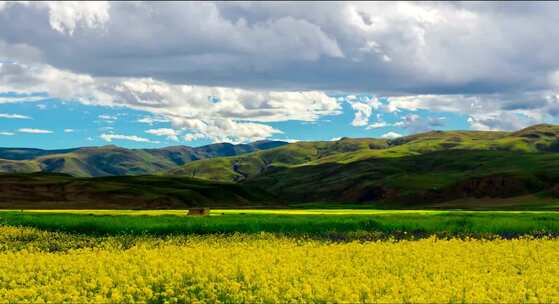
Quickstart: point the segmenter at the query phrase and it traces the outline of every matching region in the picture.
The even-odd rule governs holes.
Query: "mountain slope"
[[[65,173],[80,177],[126,175],[153,174],[171,169],[195,160],[221,156],[232,156],[280,146],[288,143],[278,141],[261,141],[256,143],[235,145],[227,143],[214,144],[200,147],[177,146],[158,149],[127,149],[115,146],[90,147],[62,150],[49,150],[14,148],[0,148],[0,168],[0,172],[13,173],[47,172],[58,173]]]
[[[283,199],[293,202],[331,201],[336,202],[375,202],[375,206],[381,206],[413,208],[427,204],[470,198],[505,199],[518,196],[533,195],[540,197],[559,197],[559,136],[559,126],[538,125],[515,132],[439,131],[423,133],[392,140],[356,139],[344,139],[333,142],[312,142],[291,144],[273,149],[232,157],[217,158],[193,162],[172,170],[172,174],[191,176],[219,181],[237,181],[243,184],[260,187]]]
[[[170,170],[167,174],[174,175],[187,176],[220,181],[240,181],[255,176],[264,172],[270,167],[287,166],[295,166],[346,153],[380,149],[387,147],[387,141],[383,139],[369,139],[371,138],[357,139],[344,138],[338,141],[298,142],[268,150],[256,152],[234,157],[222,157],[197,161]]]
[[[189,176],[220,181],[242,181],[265,173],[271,167],[289,167],[308,166],[332,163],[345,164],[373,158],[385,159],[390,158],[398,158],[440,151],[476,150],[485,151],[512,151],[530,153],[559,151],[559,127],[550,125],[538,125],[515,132],[467,131],[435,131],[408,136],[392,140],[374,139],[352,139],[344,138],[338,141],[322,142],[299,142],[268,150],[234,157],[217,158],[194,162],[170,170],[169,174],[174,175]]]
[[[289,201],[313,202],[317,201],[358,202],[388,202],[393,208],[395,204],[411,206],[453,200],[467,197],[504,198],[522,195],[540,193],[550,196],[559,182],[559,153],[530,153],[506,151],[453,150],[435,152],[396,158],[374,158],[348,163],[331,163],[294,167],[275,167],[244,182],[248,185],[256,185]]]
[[[379,208],[408,209],[433,208],[500,209],[559,209],[559,126],[538,125],[515,132],[487,132],[471,131],[427,132],[393,140],[377,139],[345,139],[327,142],[298,142],[239,155],[234,155],[258,148],[223,144],[195,151],[187,147],[175,147],[153,150],[129,150],[115,147],[85,148],[60,154],[49,154],[30,160],[0,160],[0,167],[21,171],[34,169],[69,171],[79,174],[112,175],[162,171],[167,167],[173,175],[108,177],[96,178],[73,178],[63,175],[6,175],[0,178],[0,202],[10,205],[40,207],[43,201],[48,208],[64,207],[69,208],[178,208],[196,205],[241,207],[250,205],[271,206],[285,206],[283,202],[291,204],[324,202],[343,203],[358,203]],[[226,157],[204,158],[221,154],[233,155]]]
[[[189,178],[173,178],[157,176],[125,176],[86,178],[78,178],[63,174],[41,173],[32,174],[0,174],[0,209],[7,209],[13,208],[22,209],[28,208],[49,209],[154,209],[182,209],[194,206],[217,207],[263,206],[271,204],[271,196],[265,192],[248,186],[230,183],[215,183]]]

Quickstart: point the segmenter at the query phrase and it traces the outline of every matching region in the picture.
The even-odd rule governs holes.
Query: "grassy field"
[[[346,239],[363,238],[384,238],[393,237],[400,238],[437,236],[479,236],[496,235],[507,238],[525,235],[559,235],[559,213],[551,212],[513,212],[423,211],[408,210],[399,211],[336,209],[309,209],[307,210],[212,210],[211,215],[206,217],[190,217],[182,210],[139,211],[127,210],[44,210],[23,211],[7,210],[0,212],[0,224],[14,226],[27,226],[46,230],[88,234],[93,235],[114,235],[123,234],[136,235],[209,234],[256,233],[265,232],[289,235],[302,235],[321,238]]]

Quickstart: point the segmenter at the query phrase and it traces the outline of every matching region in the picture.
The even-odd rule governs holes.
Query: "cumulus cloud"
[[[75,132],[75,129],[72,129],[68,128],[63,130],[65,131],[63,132],[67,133],[71,133]]]
[[[480,130],[516,130],[532,124],[546,122],[555,122],[559,117],[559,99],[554,91],[543,90],[541,91],[522,92],[507,94],[496,93],[492,94],[466,95],[422,95],[389,97],[386,109],[390,112],[396,112],[400,110],[425,110],[456,113],[468,116],[468,121],[473,129]],[[405,116],[399,125],[416,130],[443,125],[444,121],[438,117],[421,118],[416,114]]]
[[[176,127],[186,129],[191,132],[184,137],[186,141],[205,138],[213,139],[214,142],[227,142],[238,143],[254,141],[266,139],[276,134],[281,134],[283,132],[265,124],[260,124],[249,122],[237,122],[231,119],[202,120],[198,119],[193,119],[178,117],[171,117],[171,123]]]
[[[381,134],[381,138],[388,139],[392,139],[397,138],[402,136],[402,135],[396,132],[390,131],[392,132],[388,132],[382,135]]]
[[[12,132],[1,131],[3,132],[0,132],[0,135],[5,136],[12,136],[16,134]]]
[[[319,91],[302,91],[298,92],[249,90],[230,88],[184,85],[174,85],[148,78],[135,79],[96,78],[55,69],[49,66],[37,66],[33,68],[22,64],[12,63],[3,65],[0,74],[6,81],[0,85],[0,90],[10,91],[25,90],[44,92],[69,101],[78,101],[82,103],[118,107],[124,107],[151,112],[158,116],[157,121],[169,121],[175,126],[188,125],[190,129],[214,141],[232,140],[239,141],[251,141],[265,138],[282,132],[263,123],[289,120],[314,121],[325,115],[336,115],[340,113],[341,107],[337,100]],[[114,122],[119,118],[115,115],[102,114],[97,117],[107,122]],[[140,122],[157,122],[152,118],[146,118]]]
[[[445,117],[435,117],[429,116],[423,117],[419,115],[415,114],[410,114],[402,117],[401,116],[401,120],[391,125],[393,126],[405,129],[408,129],[414,133],[428,131],[438,127],[444,126]]]
[[[200,133],[188,133],[190,134],[185,134],[183,137],[184,140],[188,142],[196,140],[205,138],[206,136]]]
[[[505,112],[499,112],[495,113],[480,114],[475,116],[471,116],[467,119],[473,129],[487,131],[512,130],[518,130],[535,123],[535,121],[523,115]]]
[[[150,129],[145,131],[146,133],[157,136],[165,136],[167,139],[175,141],[179,141],[178,137],[180,132],[176,130],[168,128],[161,128],[159,129]]]
[[[456,2],[334,2],[324,3],[296,2],[279,5],[255,2],[179,2],[157,3],[119,2],[80,3],[68,2],[0,2],[0,92],[45,92],[48,96],[90,104],[139,109],[173,122],[172,128],[197,120],[189,134],[218,141],[229,138],[249,140],[282,132],[266,123],[291,120],[313,122],[324,116],[341,113],[340,101],[329,97],[325,92],[367,92],[388,97],[387,111],[418,110],[459,113],[469,117],[472,128],[507,129],[534,122],[554,122],[559,118],[559,87],[559,45],[549,42],[559,40],[559,31],[548,25],[556,23],[559,5],[553,3],[533,2],[518,6],[499,3]],[[355,99],[349,102],[355,114],[352,125],[373,128],[369,121],[377,106],[375,102]],[[42,100],[45,96],[0,96],[0,103]],[[27,20],[24,24],[13,20]],[[231,126],[232,130],[219,129]]]
[[[66,32],[71,35],[72,35],[76,27],[81,26],[88,28],[98,28],[103,26],[109,19],[109,2],[105,1],[61,1],[59,2],[47,2],[46,4],[49,10],[49,21],[52,28],[57,31],[62,32]]]
[[[0,113],[0,118],[13,119],[31,119],[31,117],[25,115],[15,114]]]
[[[355,112],[354,118],[351,124],[354,126],[367,126],[368,122],[373,110],[378,108],[383,105],[377,98],[373,97],[364,96],[359,98],[353,95],[347,96],[347,101]]]
[[[137,142],[148,143],[159,143],[156,141],[152,141],[146,138],[141,137],[134,135],[128,135],[109,133],[103,133],[98,137],[107,142],[112,142],[115,140],[120,140]]]
[[[39,134],[46,134],[55,133],[52,131],[43,129],[27,128],[22,128],[18,129],[18,132],[22,133]]]
[[[109,19],[109,2],[105,1],[48,1],[38,2],[16,1],[2,1],[0,5],[0,10],[8,9],[13,7],[17,9],[20,6],[41,11],[48,15],[49,23],[50,27],[54,30],[62,33],[66,33],[72,35],[75,29],[80,26],[86,28],[95,28],[102,27]]]
[[[99,77],[153,77],[170,83],[283,90],[315,90],[330,89],[383,94],[394,92],[407,94],[486,93],[497,91],[512,91],[520,87],[533,90],[548,84],[548,74],[559,69],[556,55],[559,47],[548,42],[559,39],[559,33],[548,25],[554,23],[559,7],[552,3],[534,3],[518,6],[495,3],[410,2],[384,3],[380,2],[284,3],[280,6],[267,3],[180,2],[156,3],[105,2],[81,4],[61,2],[51,3],[6,4],[0,12],[0,41],[37,50],[39,54],[34,56],[57,68]],[[25,27],[12,20],[27,20]]]

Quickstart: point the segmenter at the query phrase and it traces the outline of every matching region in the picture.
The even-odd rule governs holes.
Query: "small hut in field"
[[[205,216],[209,215],[210,209],[211,208],[190,208],[187,214],[189,216]]]

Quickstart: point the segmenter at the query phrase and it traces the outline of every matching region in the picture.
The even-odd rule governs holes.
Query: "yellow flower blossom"
[[[67,234],[44,232],[28,228],[13,228],[0,226],[0,233],[3,243],[0,248],[0,302],[16,303],[23,302],[92,302],[96,303],[161,302],[165,303],[262,302],[271,303],[286,302],[378,302],[383,303],[406,302],[416,303],[435,302],[508,302],[559,302],[559,240],[553,239],[478,240],[470,239],[456,239],[444,240],[434,238],[412,241],[333,242],[296,239],[265,234],[257,235],[209,236],[181,236],[158,239],[154,237],[138,237],[130,246],[123,248],[118,236],[105,238],[96,245],[94,237],[88,240],[77,239]],[[64,250],[52,251],[46,250],[49,240],[57,239],[63,243],[66,237],[68,243]],[[20,239],[34,240],[24,247]]]

